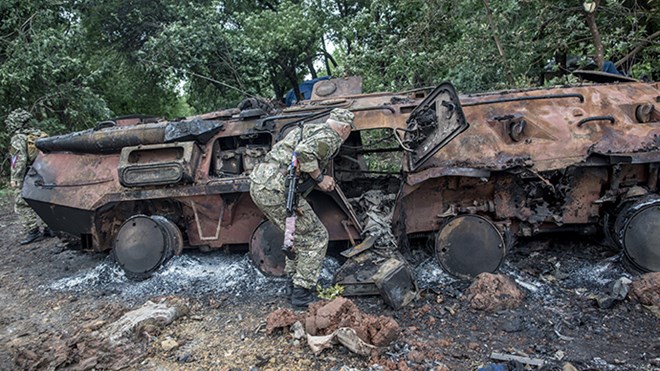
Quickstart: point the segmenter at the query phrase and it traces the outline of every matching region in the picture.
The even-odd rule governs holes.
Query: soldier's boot
[[[43,238],[43,236],[38,227],[37,227],[35,228],[34,228],[29,231],[24,239],[20,241],[20,245],[26,245],[37,241]]]
[[[294,309],[302,310],[307,309],[308,305],[319,300],[314,293],[314,290],[301,287],[294,285],[292,294],[291,299],[291,303]]]
[[[52,237],[56,237],[56,235],[54,231],[47,227],[44,227],[43,232],[43,236],[47,238]]]
[[[291,300],[293,292],[294,287],[293,280],[291,277],[288,277],[285,286],[285,294],[289,302],[291,302]]]

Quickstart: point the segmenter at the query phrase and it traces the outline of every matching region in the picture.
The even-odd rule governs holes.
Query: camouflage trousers
[[[40,218],[21,196],[20,188],[15,190],[16,194],[14,211],[18,216],[23,228],[26,233],[34,229],[45,225]]]
[[[312,209],[307,200],[300,198],[298,205],[298,214],[294,239],[294,246],[296,253],[295,260],[286,259],[285,271],[296,286],[307,288],[313,288],[317,282],[323,259],[326,253],[329,238],[327,230]],[[253,200],[270,221],[283,231],[285,227],[286,211],[286,195],[282,187],[274,186],[272,182],[284,181],[284,177],[275,177],[267,185],[251,183],[250,193]]]

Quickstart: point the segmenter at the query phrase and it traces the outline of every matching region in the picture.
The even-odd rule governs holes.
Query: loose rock
[[[166,352],[178,347],[180,345],[175,340],[171,339],[167,339],[161,342],[161,348]]]
[[[303,326],[301,322],[297,320],[291,327],[291,331],[293,334],[293,338],[297,340],[300,339],[305,335],[305,331]]]

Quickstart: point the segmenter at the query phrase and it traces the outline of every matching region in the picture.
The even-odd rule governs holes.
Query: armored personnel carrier
[[[127,118],[100,123],[95,129],[37,140],[41,152],[27,176],[22,195],[51,228],[81,237],[83,248],[98,251],[110,250],[128,275],[144,278],[184,248],[216,249],[247,245],[254,263],[266,274],[283,274],[282,233],[264,218],[249,196],[249,173],[275,143],[295,125],[324,121],[330,110],[339,106],[355,113],[355,129],[327,171],[338,180],[336,192],[312,191],[310,202],[329,231],[330,241],[356,247],[364,238],[361,223],[348,200],[374,187],[395,194],[392,223],[401,247],[413,238],[428,238],[434,241],[436,258],[445,270],[460,278],[498,269],[516,236],[531,236],[552,232],[604,233],[612,243],[623,250],[627,264],[638,271],[660,271],[660,197],[657,192],[660,161],[660,84],[635,82],[501,92],[459,96],[449,82],[433,88],[391,93],[362,94],[360,78],[326,80],[315,85],[311,100],[273,114],[259,108],[224,110],[176,121]]]

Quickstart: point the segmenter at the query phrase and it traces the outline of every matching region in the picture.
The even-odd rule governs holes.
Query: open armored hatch
[[[434,89],[411,113],[407,121],[407,127],[405,131],[404,142],[411,152],[408,165],[411,171],[417,171],[426,161],[458,135],[469,127],[460,104],[460,100],[452,84],[448,82],[444,82]]]

